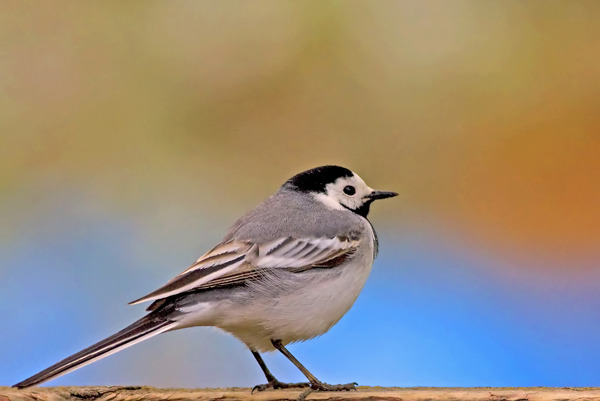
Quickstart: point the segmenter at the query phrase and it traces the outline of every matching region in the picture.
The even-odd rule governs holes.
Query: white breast
[[[340,266],[333,268],[312,269],[301,273],[296,273],[275,271],[269,276],[248,288],[246,293],[241,293],[217,305],[214,316],[221,316],[213,325],[231,333],[245,343],[252,349],[261,352],[273,350],[271,339],[280,339],[284,345],[293,342],[306,340],[324,334],[350,309],[364,286],[373,264],[373,242],[366,239],[351,260]],[[365,228],[370,235],[373,229],[365,219]]]

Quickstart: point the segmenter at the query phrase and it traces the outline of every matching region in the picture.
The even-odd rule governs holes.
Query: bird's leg
[[[256,385],[252,390],[252,392],[257,391],[263,391],[269,388],[277,389],[290,388],[302,388],[309,387],[310,383],[305,382],[301,383],[285,383],[278,381],[270,371],[262,358],[259,353],[255,351],[251,351],[265,375],[267,382],[266,384]]]
[[[280,340],[271,340],[273,346],[285,356],[307,377],[310,383],[310,388],[300,396],[300,399],[304,399],[311,391],[343,391],[356,390],[357,383],[339,384],[333,385],[321,382],[296,359],[282,344]]]

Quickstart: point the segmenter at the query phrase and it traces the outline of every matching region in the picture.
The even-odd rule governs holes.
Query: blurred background
[[[600,384],[600,109],[600,3],[593,1],[293,1],[4,2],[0,16],[0,301],[0,385],[10,385],[115,332],[142,315],[144,307],[125,304],[163,284],[219,241],[230,224],[296,173],[321,164],[340,164],[357,172],[374,188],[399,192],[402,196],[375,205],[370,217],[380,236],[380,254],[368,283],[353,309],[327,335],[289,348],[318,377],[331,383],[355,381],[362,385],[405,386],[591,386]],[[145,385],[183,387],[252,386],[265,381],[251,354],[233,337],[211,328],[196,328],[161,335],[53,381],[49,385]],[[281,355],[269,354],[266,360],[279,380],[300,381],[303,376]]]

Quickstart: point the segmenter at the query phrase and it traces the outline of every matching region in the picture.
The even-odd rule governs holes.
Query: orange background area
[[[108,3],[101,7],[85,3],[7,3],[0,18],[1,49],[0,134],[0,204],[10,215],[0,232],[6,240],[20,223],[31,217],[41,197],[70,188],[96,196],[105,207],[151,215],[165,203],[234,214],[260,200],[288,176],[317,164],[340,163],[358,172],[374,187],[400,191],[403,200],[374,212],[389,215],[389,227],[402,227],[406,219],[442,222],[472,245],[512,255],[536,255],[552,259],[582,257],[595,251],[600,237],[600,102],[599,3],[585,1],[423,2],[259,2]]]

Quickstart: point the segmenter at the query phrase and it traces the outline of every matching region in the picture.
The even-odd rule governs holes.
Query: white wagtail
[[[193,265],[153,292],[132,302],[153,301],[147,309],[149,313],[123,330],[53,365],[14,386],[20,388],[36,385],[74,370],[163,332],[194,326],[214,326],[232,334],[247,345],[266,376],[267,383],[253,388],[260,391],[270,388],[310,387],[306,390],[351,390],[357,383],[330,385],[317,380],[284,346],[288,344],[313,338],[327,332],[353,305],[365,283],[377,252],[377,236],[367,217],[371,203],[376,200],[392,197],[397,193],[372,190],[356,173],[340,166],[323,166],[300,173],[290,179],[273,195],[235,222],[221,242],[197,260]],[[267,367],[259,353],[276,349],[287,357],[307,378],[310,383],[284,383],[277,380]]]

